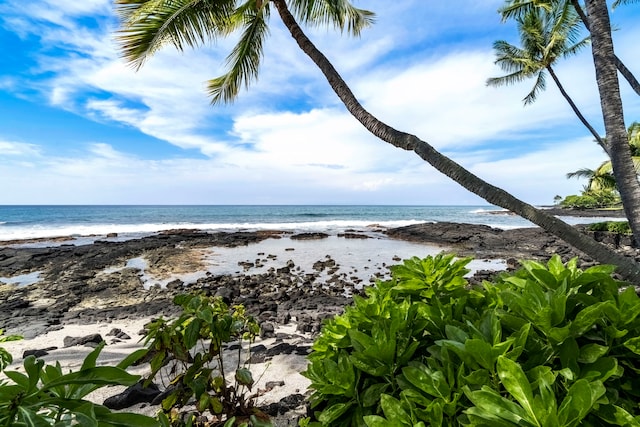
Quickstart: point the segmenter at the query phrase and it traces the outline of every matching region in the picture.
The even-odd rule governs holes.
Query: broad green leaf
[[[580,349],[577,342],[574,338],[570,338],[565,340],[562,344],[559,349],[559,354],[561,365],[563,369],[570,369],[574,376],[578,376],[580,372],[580,368],[578,364],[578,358],[580,354]]]
[[[578,362],[588,364],[593,363],[601,357],[608,353],[610,347],[600,345],[598,344],[592,343],[584,346],[580,348],[580,353],[578,358]]]
[[[432,396],[441,398],[445,400],[449,399],[451,391],[442,371],[432,371],[423,365],[419,365],[417,366],[408,366],[402,369],[403,377],[414,386]]]
[[[103,341],[97,345],[94,350],[91,351],[85,358],[81,367],[81,370],[92,368],[96,366],[96,362],[99,355],[106,343]]]
[[[365,423],[367,427],[397,427],[397,424],[392,423],[381,417],[377,415],[369,415],[363,417]]]
[[[125,369],[139,361],[148,354],[149,350],[150,349],[145,348],[139,349],[131,353],[116,365],[117,368]]]
[[[383,394],[381,397],[381,406],[383,410],[385,417],[396,426],[405,425],[411,426],[412,425],[410,416],[403,408],[400,401],[389,395]]]
[[[381,394],[385,392],[388,389],[389,385],[388,383],[377,383],[368,387],[360,396],[360,400],[361,404],[365,407],[373,406],[379,402]]]
[[[40,375],[45,362],[41,359],[37,359],[33,356],[28,356],[23,363],[25,370],[29,378],[29,382],[27,388],[27,392],[30,393],[35,390],[37,385],[40,380]]]
[[[608,306],[613,304],[609,301],[605,301],[603,302],[599,302],[584,308],[577,314],[570,326],[571,334],[575,337],[582,335],[594,325],[598,321],[602,318],[602,314]]]
[[[595,380],[605,381],[609,378],[617,373],[618,367],[617,359],[612,357],[601,357],[596,362],[587,365],[583,365],[582,370],[580,374],[580,378],[590,381]]]
[[[240,368],[236,370],[235,377],[239,384],[246,386],[250,388],[251,388],[254,382],[251,371],[248,369],[244,368]]]
[[[445,333],[448,340],[456,341],[460,343],[464,343],[470,338],[468,334],[461,329],[448,323],[445,327]]]
[[[619,304],[620,326],[630,325],[640,314],[640,297],[637,295],[635,287],[630,286],[623,291],[619,293],[618,298]]]
[[[58,378],[58,379],[47,384],[40,390],[45,391],[59,385],[76,384],[113,385],[122,385],[129,386],[134,384],[139,380],[140,376],[130,374],[123,370],[115,367],[103,366],[93,368],[69,373]]]
[[[606,391],[604,387],[600,381],[589,382],[581,378],[571,386],[558,410],[558,419],[561,425],[569,427],[578,425],[590,411],[593,405]]]
[[[30,427],[50,427],[51,425],[50,421],[28,408],[22,407],[24,406],[19,406],[18,409],[20,418],[21,418],[25,426]]]
[[[16,371],[4,371],[4,374],[21,388],[26,393],[29,389],[30,384],[29,379],[26,375]]]
[[[482,418],[497,423],[502,422],[495,425],[512,425],[510,423],[518,425],[527,425],[523,422],[532,422],[526,411],[516,403],[501,396],[494,390],[484,385],[481,390],[471,391],[466,385],[463,392],[475,406],[465,410],[465,413],[473,414]]]
[[[487,342],[481,339],[470,339],[465,342],[465,349],[472,355],[482,368],[492,371],[494,370],[494,365],[495,363],[492,346]]]
[[[349,402],[347,403],[337,403],[323,410],[321,414],[318,416],[318,420],[325,425],[330,425],[345,413],[353,406],[353,402]]]
[[[600,405],[595,413],[598,417],[612,425],[632,427],[640,427],[640,420],[639,420],[624,409],[618,406],[609,404],[610,405]]]
[[[624,342],[624,346],[631,351],[636,354],[640,355],[640,337],[636,336]]]
[[[187,325],[184,336],[184,344],[185,348],[190,349],[194,347],[200,337],[200,331],[202,323],[200,319],[195,318]]]
[[[533,396],[530,384],[524,372],[518,363],[503,356],[499,356],[497,362],[497,371],[502,384],[505,388],[520,404],[527,412],[531,420],[536,420],[536,415],[533,409]]]

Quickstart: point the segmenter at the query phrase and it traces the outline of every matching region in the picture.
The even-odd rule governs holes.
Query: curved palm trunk
[[[618,70],[627,81],[634,91],[640,96],[640,84],[633,74],[618,57],[614,54],[613,60],[615,65]],[[584,11],[580,5],[578,0],[571,0],[571,2],[586,28],[590,32],[591,32],[589,20]]]
[[[596,140],[599,145],[609,154],[609,150],[605,143],[596,131],[583,116],[573,101],[565,90],[552,67],[549,64],[546,68],[549,73],[556,84],[561,93],[568,103],[576,115],[583,124],[592,134]]]
[[[640,242],[640,186],[632,159],[627,130],[624,121],[623,107],[620,92],[616,68],[614,62],[613,43],[607,5],[605,0],[587,0],[586,5],[589,16],[592,45],[592,51],[604,122],[613,170],[626,214],[636,241]]]
[[[432,146],[413,135],[396,130],[379,120],[362,107],[342,78],[325,56],[313,44],[306,36],[290,13],[284,0],[272,0],[283,22],[299,46],[322,71],[331,86],[348,110],[366,129],[379,138],[399,148],[413,151],[439,171],[455,181],[471,192],[478,195],[490,203],[507,209],[530,221],[567,242],[600,262],[617,265],[619,273],[634,283],[640,283],[640,266],[630,259],[618,254],[583,234],[564,222],[516,198],[507,192],[486,182],[436,150]]]

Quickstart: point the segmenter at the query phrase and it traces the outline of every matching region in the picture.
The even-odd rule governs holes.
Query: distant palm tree
[[[585,177],[589,180],[587,184],[584,188],[585,191],[617,191],[617,187],[616,180],[613,173],[613,169],[611,160],[606,160],[596,169],[583,168],[573,172],[567,173],[566,177],[569,179],[574,178],[580,179]],[[632,155],[632,160],[637,174],[640,173],[640,122],[634,122],[629,126],[628,131],[629,144]]]
[[[590,31],[589,19],[578,0],[508,0],[504,6],[499,10],[504,20],[520,16],[535,8],[542,8],[546,10],[551,10],[553,6],[562,3],[571,3],[577,13],[588,31]],[[620,73],[624,77],[635,92],[640,96],[640,83],[633,74],[619,58],[614,53],[613,58],[613,62]],[[621,5],[637,2],[639,0],[617,0],[612,3],[612,10]]]
[[[496,62],[508,75],[487,79],[487,86],[500,86],[518,83],[531,78],[535,79],[534,86],[523,100],[526,105],[532,103],[536,100],[538,93],[546,88],[546,72],[550,75],[559,90],[579,119],[592,134],[598,143],[606,149],[600,136],[582,114],[572,99],[565,90],[554,70],[553,65],[561,58],[573,55],[588,44],[588,38],[580,39],[581,21],[572,5],[567,2],[557,2],[548,8],[540,7],[530,7],[523,13],[514,17],[517,23],[521,43],[521,47],[517,47],[503,40],[495,41],[494,46],[497,57]]]

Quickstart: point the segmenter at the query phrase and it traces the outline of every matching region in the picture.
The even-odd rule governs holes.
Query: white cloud
[[[39,157],[41,153],[39,147],[33,144],[23,143],[19,142],[5,141],[0,141],[0,156],[3,157],[7,156],[26,157],[30,156],[33,157]]]
[[[111,5],[108,0],[74,1],[45,0],[25,9],[26,16],[12,18],[20,32],[42,32],[37,23],[44,20],[59,26],[40,35],[46,48],[38,54],[40,72],[54,75],[50,79],[23,86],[43,88],[52,104],[104,123],[116,122],[184,149],[198,149],[207,159],[146,160],[132,147],[129,152],[118,152],[105,140],[86,138],[93,142],[79,158],[56,157],[37,159],[38,146],[9,144],[4,156],[12,150],[34,156],[29,176],[19,181],[13,179],[24,164],[8,163],[0,171],[0,179],[11,180],[17,190],[0,203],[27,203],[26,196],[43,203],[312,203],[316,202],[389,203],[467,203],[478,201],[432,169],[418,157],[375,139],[343,108],[319,72],[272,15],[274,26],[266,48],[260,80],[233,105],[211,107],[203,89],[206,80],[221,74],[224,58],[234,40],[221,41],[215,46],[179,53],[170,47],[158,53],[136,73],[119,58],[113,41]],[[379,12],[378,24],[356,39],[336,36],[332,30],[312,29],[309,34],[334,62],[363,104],[390,126],[418,135],[483,177],[534,203],[550,203],[554,195],[576,192],[582,184],[564,179],[565,172],[600,162],[603,155],[588,138],[576,140],[587,132],[574,126],[576,118],[551,83],[535,105],[525,108],[521,101],[533,82],[509,88],[486,88],[485,79],[502,73],[495,65],[484,28],[479,41],[462,36],[485,25],[497,37],[506,31],[496,16],[485,13],[502,5],[502,0],[480,2],[465,0],[457,4],[458,19],[451,20],[451,6],[445,2],[426,5],[423,0],[396,2],[374,0],[367,6]],[[567,89],[587,115],[599,123],[599,104],[587,53],[560,65],[557,72],[566,80]],[[630,58],[632,69],[640,69],[632,37],[621,39],[621,52]],[[100,26],[87,30],[75,17],[97,17]],[[69,55],[51,56],[46,50],[52,46],[68,48]],[[19,88],[19,81],[2,78],[1,87]],[[555,135],[554,145],[541,145],[531,135],[547,142]],[[442,44],[448,35],[465,41],[450,40]],[[640,111],[638,104],[628,117]]]

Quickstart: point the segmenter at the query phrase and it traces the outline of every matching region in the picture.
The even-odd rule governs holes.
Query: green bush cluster
[[[620,204],[620,197],[612,191],[589,191],[583,193],[580,195],[570,195],[565,197],[560,203],[561,206],[567,208],[583,209],[604,208],[619,206]]]
[[[630,235],[632,232],[630,227],[628,221],[608,221],[604,222],[600,222],[591,224],[588,226],[588,230],[593,231],[605,231],[620,234]]]
[[[365,297],[356,297],[344,313],[328,321],[314,344],[305,376],[311,380],[311,404],[316,416],[300,423],[309,426],[366,426],[370,427],[427,426],[640,426],[640,300],[633,287],[622,288],[625,284],[612,279],[613,266],[596,266],[581,272],[575,259],[564,265],[556,255],[545,265],[529,260],[518,273],[503,276],[481,288],[470,288],[464,277],[469,260],[441,254],[423,259],[414,257],[391,269],[393,278],[368,288]]]

